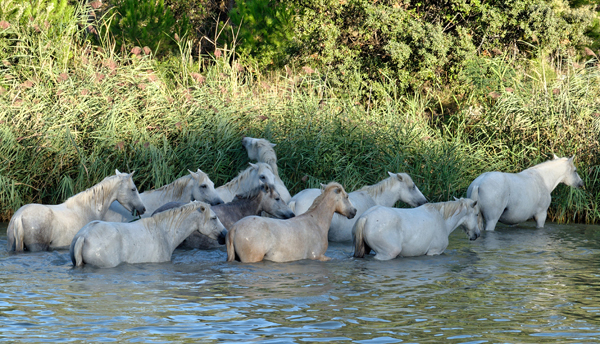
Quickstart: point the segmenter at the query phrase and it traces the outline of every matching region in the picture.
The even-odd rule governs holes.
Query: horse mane
[[[67,207],[74,203],[88,205],[93,202],[97,204],[99,203],[104,204],[109,196],[110,198],[111,191],[118,180],[121,177],[117,175],[112,175],[106,177],[100,182],[87,189],[76,194],[68,198],[64,203]]]
[[[371,185],[364,186],[357,191],[363,191],[368,193],[372,197],[376,197],[390,188],[390,184],[394,183],[394,178],[398,177],[395,175],[387,178],[375,184]],[[407,173],[402,173],[402,176],[406,182],[408,187],[413,187],[414,183],[411,177]]]
[[[320,206],[320,205],[325,197],[325,195],[329,193],[331,189],[335,188],[336,187],[340,187],[343,191],[343,189],[342,185],[336,182],[329,182],[325,187],[321,194],[317,197],[315,199],[312,204],[309,208],[305,213],[307,213]]]
[[[260,194],[262,190],[262,186],[258,186],[254,188],[245,192],[238,194],[236,194],[234,199],[233,201],[246,199],[247,200],[251,200],[255,198]],[[269,186],[273,188],[275,187],[273,186]]]
[[[249,177],[252,172],[256,169],[260,168],[260,166],[264,166],[268,168],[272,173],[272,169],[268,164],[260,162],[257,162],[256,164],[258,168],[251,166],[242,171],[233,179],[229,182],[218,188],[231,188],[240,184]]]
[[[150,217],[142,219],[142,221],[151,222],[157,225],[161,224],[165,224],[172,227],[178,227],[180,222],[186,218],[192,213],[197,210],[202,206],[209,207],[206,203],[197,201],[193,201],[182,205],[181,206],[172,208],[155,214]]]
[[[456,213],[464,203],[468,199],[461,198],[461,199],[454,201],[443,202],[433,203],[428,203],[423,206],[434,209],[441,213],[445,220],[452,216],[456,214]]]
[[[567,160],[570,158],[564,157],[561,158],[548,160],[533,166],[526,169],[524,171],[528,170],[532,170],[542,168],[554,163],[561,161]]]
[[[256,140],[256,147],[258,150],[259,157],[257,161],[266,163],[271,166],[274,171],[277,165],[277,158],[276,154],[269,141],[264,139]]]
[[[188,174],[184,176],[177,179],[171,183],[163,186],[157,189],[149,190],[145,192],[151,193],[160,191],[169,194],[169,193],[175,198],[181,197],[188,183],[193,178],[191,174]]]

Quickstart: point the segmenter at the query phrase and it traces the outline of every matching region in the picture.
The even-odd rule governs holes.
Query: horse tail
[[[7,230],[7,247],[8,251],[24,251],[24,233],[21,215],[12,217],[10,221]]]
[[[83,236],[79,236],[76,240],[72,246],[72,248],[70,251],[71,259],[74,266],[79,267],[83,266],[84,262],[83,261],[82,251],[84,243],[85,243],[85,239]]]
[[[288,204],[288,206],[292,211],[295,215],[295,211],[296,201],[294,200],[290,200]]]
[[[235,250],[233,242],[234,239],[235,229],[232,229],[228,231],[226,238],[227,259],[228,262],[235,261]]]
[[[364,258],[365,254],[370,253],[371,249],[364,241],[364,233],[363,235],[365,225],[368,217],[360,217],[355,224],[353,230],[353,236],[355,247],[354,253],[354,257],[359,258]]]

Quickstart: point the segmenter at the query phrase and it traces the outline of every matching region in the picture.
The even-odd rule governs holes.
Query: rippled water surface
[[[411,343],[439,342],[458,343],[508,342],[517,343],[575,343],[600,341],[600,227],[546,224],[546,228],[539,230],[529,223],[516,227],[499,226],[496,232],[482,233],[482,237],[471,243],[460,229],[451,235],[449,247],[443,255],[431,257],[401,258],[385,262],[376,261],[370,256],[365,259],[351,259],[351,245],[332,244],[327,254],[334,259],[328,262],[306,261],[280,264],[265,262],[254,264],[227,263],[225,250],[203,251],[176,251],[171,263],[127,265],[111,269],[73,269],[67,251],[14,254],[6,253],[6,222],[0,228],[0,340],[26,342],[96,341],[101,342],[241,342],[300,343],[304,342]]]

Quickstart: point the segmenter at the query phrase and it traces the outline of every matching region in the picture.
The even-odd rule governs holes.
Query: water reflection
[[[482,342],[590,342],[599,340],[600,278],[597,270],[600,260],[600,247],[597,240],[600,226],[561,226],[548,223],[544,229],[535,229],[533,222],[514,227],[500,226],[496,232],[485,232],[480,239],[470,243],[459,230],[451,236],[449,248],[442,256],[405,258],[381,262],[369,257],[362,259],[351,258],[351,245],[335,244],[326,253],[335,259],[329,262],[305,261],[282,264],[267,262],[252,264],[226,263],[224,249],[209,251],[177,251],[170,263],[125,265],[112,269],[73,269],[67,251],[10,254],[6,252],[5,223],[0,229],[0,339],[11,341],[70,341],[215,342],[220,341],[282,343],[316,342],[320,341],[372,343],[423,342],[477,343]]]

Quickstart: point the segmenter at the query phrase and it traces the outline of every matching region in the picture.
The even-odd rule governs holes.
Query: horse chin
[[[220,245],[224,245],[226,240],[227,231],[224,229],[219,235],[217,239],[217,240]]]

